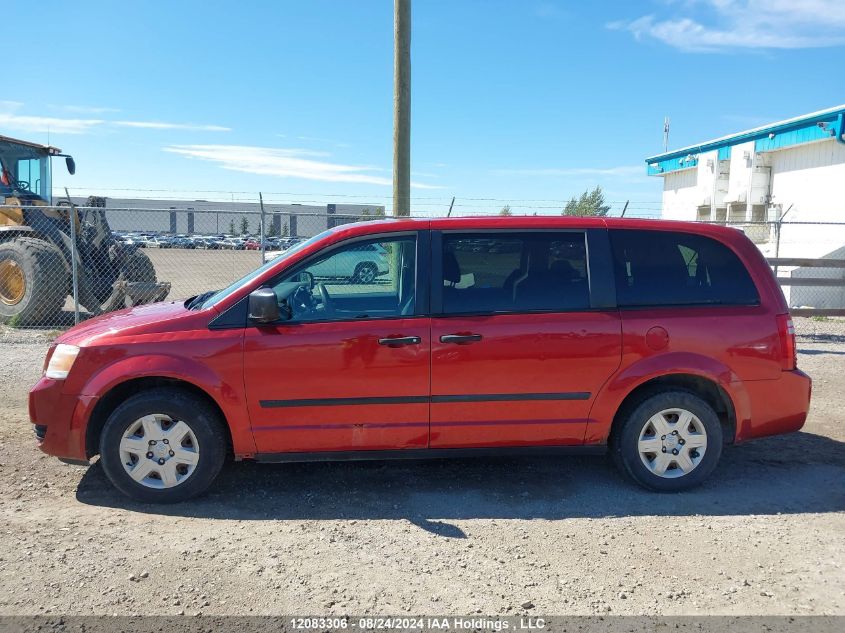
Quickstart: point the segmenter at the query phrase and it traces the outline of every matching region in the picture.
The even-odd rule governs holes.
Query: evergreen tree
[[[592,191],[586,191],[578,198],[572,197],[567,203],[562,211],[562,215],[583,217],[588,216],[606,216],[611,207],[605,203],[603,193],[600,186],[596,186]]]

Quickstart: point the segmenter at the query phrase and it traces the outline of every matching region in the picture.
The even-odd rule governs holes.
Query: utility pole
[[[411,76],[410,53],[411,27],[411,0],[394,0],[394,133],[393,142],[394,148],[393,171],[393,215],[398,216],[410,216],[410,88]]]

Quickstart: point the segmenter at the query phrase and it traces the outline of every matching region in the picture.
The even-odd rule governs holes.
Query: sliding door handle
[[[447,335],[444,335],[439,338],[442,343],[461,344],[468,344],[482,340],[482,335],[478,334],[469,334],[465,335],[455,334],[451,334]]]
[[[378,339],[378,344],[392,347],[396,347],[408,345],[416,345],[421,342],[421,338],[417,336],[408,336],[406,337],[387,337]]]

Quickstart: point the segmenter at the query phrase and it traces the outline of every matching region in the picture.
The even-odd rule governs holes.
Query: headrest
[[[460,282],[461,276],[460,267],[457,258],[453,252],[444,250],[443,255],[443,279],[450,283],[456,284]]]

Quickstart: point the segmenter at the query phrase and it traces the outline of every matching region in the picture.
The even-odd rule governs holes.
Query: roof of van
[[[410,218],[406,217],[390,218],[339,225],[335,230],[339,231],[356,227],[384,226],[397,230],[428,227],[435,229],[453,230],[457,229],[528,228],[631,228],[666,230],[678,230],[690,232],[735,234],[742,231],[734,228],[706,223],[658,219],[628,218],[592,216],[559,216],[555,215],[535,216],[521,216],[478,215],[448,218]]]

